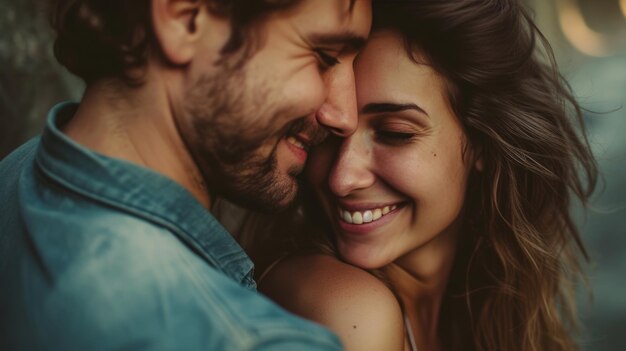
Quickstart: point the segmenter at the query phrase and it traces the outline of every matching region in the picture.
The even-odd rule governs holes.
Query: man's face
[[[371,0],[303,0],[287,10],[272,13],[258,28],[259,37],[253,37],[261,47],[241,67],[234,64],[237,58],[224,60],[216,70],[213,62],[195,63],[190,69],[190,78],[176,121],[178,128],[212,195],[222,196],[245,207],[266,211],[275,211],[287,207],[295,198],[298,188],[297,177],[303,168],[310,147],[322,141],[329,132],[347,136],[353,132],[357,124],[354,78],[352,64],[359,48],[369,33],[371,20]]]

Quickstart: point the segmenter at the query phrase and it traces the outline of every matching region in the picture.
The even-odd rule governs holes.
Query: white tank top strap
[[[405,329],[408,336],[410,346],[412,351],[418,351],[416,344],[415,338],[413,334],[411,326],[407,315],[405,313],[404,315],[404,319]]]
[[[289,255],[286,254],[280,257],[269,265],[262,273],[257,280],[257,285],[261,283],[262,281],[275,266],[289,256]]]

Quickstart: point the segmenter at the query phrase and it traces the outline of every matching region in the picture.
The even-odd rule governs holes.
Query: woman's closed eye
[[[415,141],[421,136],[427,134],[430,127],[417,122],[415,118],[411,117],[392,115],[382,115],[377,118],[373,119],[370,127],[374,134],[375,140],[381,143],[393,146],[398,145],[407,144]]]
[[[399,144],[408,143],[414,140],[418,133],[414,132],[403,131],[381,130],[377,130],[376,133],[376,138],[380,141],[387,144]]]

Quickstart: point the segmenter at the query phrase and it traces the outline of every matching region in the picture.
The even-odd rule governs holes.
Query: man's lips
[[[299,134],[294,136],[294,137],[303,147],[306,151],[309,151],[312,146],[312,138],[307,135],[303,133],[299,133]]]
[[[306,146],[307,150],[321,143],[326,139],[330,132],[326,128],[307,118],[301,118],[291,123],[284,132],[285,138],[292,137],[294,138]]]
[[[299,135],[297,136],[288,136],[286,137],[286,141],[292,145],[301,149],[307,152],[310,150],[310,139],[306,137]]]
[[[286,143],[289,148],[293,153],[301,162],[305,162],[307,158],[308,154],[308,146],[301,141],[302,140],[293,136],[287,136],[285,139]]]

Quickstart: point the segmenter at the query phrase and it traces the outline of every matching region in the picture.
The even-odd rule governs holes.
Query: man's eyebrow
[[[361,109],[361,113],[366,114],[383,113],[387,113],[403,111],[408,110],[414,110],[424,114],[429,117],[428,113],[422,108],[416,104],[412,103],[395,103],[386,102],[382,103],[371,103],[366,105]]]
[[[362,49],[366,42],[367,38],[352,32],[346,32],[344,33],[315,33],[310,36],[310,41],[313,45],[318,46],[335,46],[340,45],[344,46],[344,51],[358,51]]]

